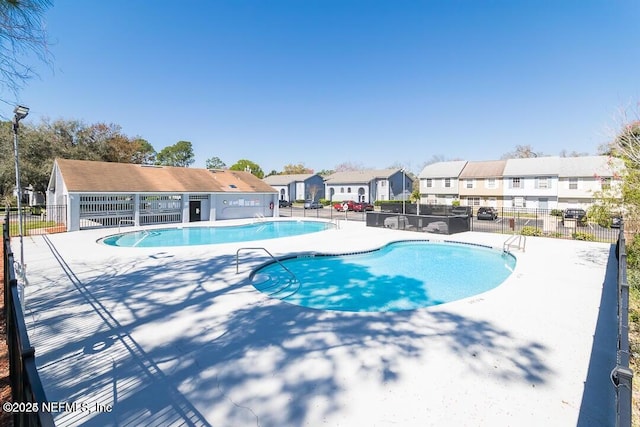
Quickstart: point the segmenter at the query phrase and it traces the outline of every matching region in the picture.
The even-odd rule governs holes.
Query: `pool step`
[[[253,284],[255,288],[273,298],[284,299],[293,295],[299,290],[299,282],[289,277],[278,275],[273,276],[269,274],[259,274],[254,277]]]

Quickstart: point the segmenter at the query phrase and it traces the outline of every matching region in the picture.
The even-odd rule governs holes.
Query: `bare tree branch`
[[[7,89],[16,95],[26,81],[38,75],[29,63],[30,55],[34,55],[40,60],[46,63],[50,63],[50,54],[48,47],[47,35],[42,19],[45,12],[51,5],[51,0],[0,0],[0,85],[3,89]]]

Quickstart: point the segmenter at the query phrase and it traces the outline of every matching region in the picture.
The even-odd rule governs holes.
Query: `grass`
[[[55,221],[29,221],[23,224],[23,229],[24,235],[29,235],[29,230],[48,228],[55,227],[58,225]],[[19,223],[12,221],[9,227],[10,236],[19,236]]]

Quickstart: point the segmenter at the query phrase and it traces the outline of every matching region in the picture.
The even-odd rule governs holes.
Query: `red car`
[[[354,209],[355,202],[351,200],[347,201],[337,202],[332,206],[338,211],[344,211],[346,210],[353,211]],[[345,206],[346,204],[346,208],[345,210]]]
[[[360,203],[355,203],[353,206],[353,211],[360,212],[369,211],[373,211],[374,209],[374,205],[369,203],[363,202],[358,202]]]

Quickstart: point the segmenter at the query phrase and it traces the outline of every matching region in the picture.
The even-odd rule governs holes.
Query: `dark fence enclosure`
[[[30,345],[18,290],[18,282],[14,267],[14,258],[11,248],[9,234],[9,213],[7,212],[3,226],[4,299],[6,324],[7,342],[9,357],[10,380],[12,392],[12,403],[17,410],[13,412],[13,426],[40,426],[47,427],[55,425],[51,413],[42,410],[43,406],[47,401],[43,387],[36,367],[34,347]]]

